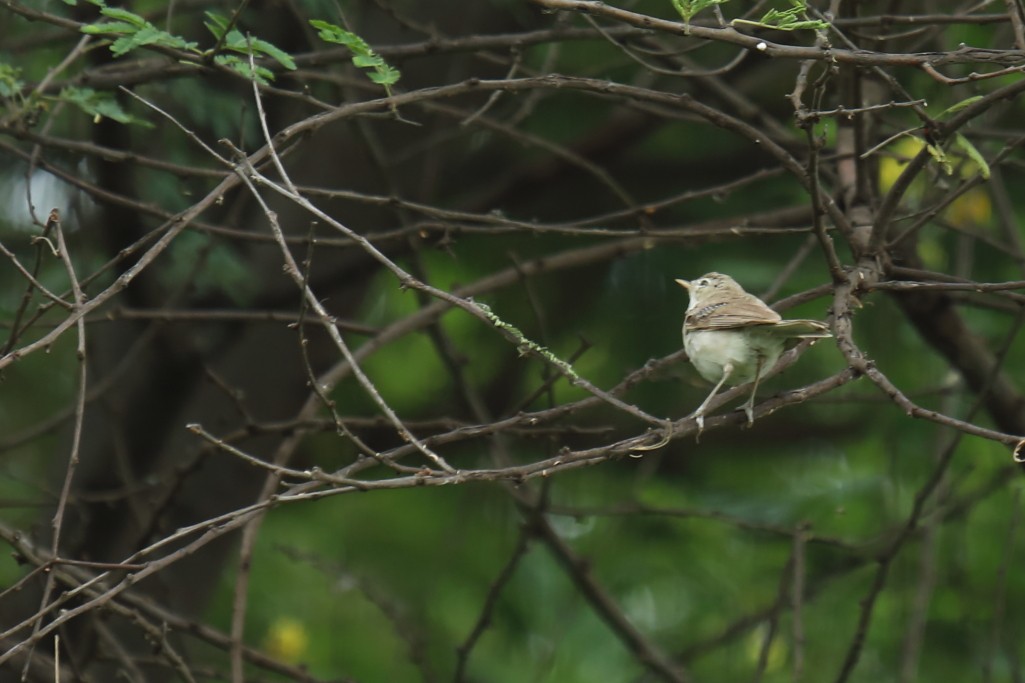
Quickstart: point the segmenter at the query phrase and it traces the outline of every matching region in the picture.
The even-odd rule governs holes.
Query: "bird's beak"
[[[691,286],[690,282],[682,279],[676,279],[675,282],[689,291],[690,291],[691,287]]]

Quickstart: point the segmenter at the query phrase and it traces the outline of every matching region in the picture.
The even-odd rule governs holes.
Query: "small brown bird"
[[[813,320],[785,320],[756,296],[748,293],[729,276],[712,272],[692,281],[677,279],[677,283],[687,289],[690,298],[682,329],[684,347],[697,372],[707,381],[716,383],[711,392],[694,413],[700,433],[704,426],[704,410],[724,384],[737,385],[753,381],[754,385],[744,408],[749,424],[753,423],[753,406],[759,380],[772,369],[791,339],[813,339],[831,337],[827,324]]]

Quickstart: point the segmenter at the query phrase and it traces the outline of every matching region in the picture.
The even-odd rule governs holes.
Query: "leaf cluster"
[[[361,69],[369,70],[368,77],[371,81],[383,86],[387,89],[398,81],[401,75],[399,71],[385,62],[383,58],[376,54],[364,40],[357,35],[338,26],[322,20],[310,20],[309,24],[318,30],[318,36],[326,42],[338,44],[348,48],[352,54],[352,64]]]
[[[198,44],[160,29],[142,17],[128,10],[106,6],[101,6],[101,14],[114,20],[85,26],[81,29],[83,33],[94,35],[105,35],[114,34],[122,36],[111,42],[110,49],[114,56],[121,57],[142,46],[153,45],[179,50],[196,51]]]
[[[729,23],[734,26],[743,25],[761,28],[788,31],[807,29],[812,30],[821,30],[828,29],[829,25],[827,21],[809,19],[807,15],[807,5],[805,0],[789,0],[790,6],[785,9],[770,8],[758,21],[735,19]],[[672,0],[673,6],[688,25],[693,17],[705,9],[726,3],[730,0]]]
[[[268,41],[244,34],[227,17],[208,10],[204,24],[217,41],[213,49],[202,50],[196,42],[187,40],[157,27],[143,17],[129,10],[107,6],[103,0],[87,0],[101,8],[101,15],[111,20],[86,25],[80,30],[91,35],[118,35],[110,44],[110,51],[117,57],[121,57],[142,46],[155,46],[184,52],[201,60],[209,60],[265,85],[274,80],[274,72],[265,66],[254,64],[256,59],[270,58],[288,70],[296,70],[296,63],[292,56]],[[311,19],[310,24],[317,29],[321,40],[346,46],[353,54],[352,61],[355,66],[369,71],[368,76],[373,82],[388,88],[399,80],[400,72],[388,64],[358,35],[325,21]]]

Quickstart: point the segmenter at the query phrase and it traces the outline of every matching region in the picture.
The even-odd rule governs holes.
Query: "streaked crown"
[[[727,275],[715,272],[711,272],[691,281],[679,279],[675,281],[688,290],[690,298],[688,309],[705,306],[716,303],[724,299],[730,300],[740,296],[748,295],[745,291],[734,279]]]

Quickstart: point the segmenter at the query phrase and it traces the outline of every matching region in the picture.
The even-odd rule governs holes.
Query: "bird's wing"
[[[727,300],[714,301],[701,308],[690,311],[687,315],[687,324],[690,329],[698,330],[711,329],[726,329],[759,325],[769,325],[779,323],[782,319],[780,315],[756,297],[745,293],[743,297],[732,296]]]

